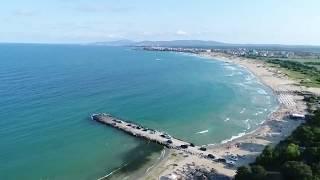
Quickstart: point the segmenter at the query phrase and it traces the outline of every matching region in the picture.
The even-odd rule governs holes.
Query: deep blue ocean
[[[127,165],[126,173],[130,174],[152,155],[157,156],[162,147],[139,140],[90,120],[91,113],[106,112],[121,118],[139,123],[147,127],[163,130],[175,136],[200,145],[218,143],[224,140],[255,129],[275,108],[277,103],[270,89],[261,84],[254,76],[243,68],[238,66],[181,53],[144,51],[126,47],[114,47],[77,45],[0,44],[0,179],[7,180],[23,179],[27,180],[48,179],[66,180],[75,179],[96,179],[103,176],[120,167]]]

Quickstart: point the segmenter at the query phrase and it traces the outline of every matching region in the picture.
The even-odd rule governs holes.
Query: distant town
[[[228,48],[227,47],[221,48],[191,48],[169,47],[145,47],[142,49],[146,50],[157,51],[165,51],[186,52],[192,53],[209,52],[224,53],[226,54],[235,56],[239,56],[255,58],[259,57],[272,58],[301,58],[301,57],[313,59],[320,59],[320,53],[318,53],[299,51],[279,50],[280,49],[274,50],[267,49],[251,48],[243,48],[239,47],[235,48],[232,47]]]

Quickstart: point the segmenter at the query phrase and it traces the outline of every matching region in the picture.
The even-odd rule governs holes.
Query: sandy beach
[[[224,54],[210,53],[203,53],[199,55],[213,60],[217,60],[242,66],[252,73],[263,83],[272,89],[279,102],[279,106],[276,111],[269,115],[269,117],[254,131],[229,141],[214,145],[207,145],[207,151],[231,161],[229,163],[215,162],[209,159],[199,157],[195,155],[186,154],[180,151],[168,149],[167,156],[160,162],[154,165],[142,179],[190,179],[191,175],[200,171],[213,172],[218,177],[222,176],[233,177],[236,173],[237,167],[254,162],[255,158],[262,152],[266,145],[275,145],[290,135],[292,131],[298,127],[304,121],[289,119],[288,116],[293,113],[306,114],[307,106],[303,100],[303,96],[297,94],[296,92],[307,91],[311,91],[316,94],[320,93],[319,88],[308,88],[301,86],[293,80],[289,79],[287,75],[261,61],[230,56]]]

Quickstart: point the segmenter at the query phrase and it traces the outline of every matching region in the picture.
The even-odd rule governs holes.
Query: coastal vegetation
[[[312,112],[312,115],[308,116],[306,122],[301,125],[286,139],[274,147],[268,146],[264,149],[262,153],[257,157],[255,162],[246,167],[242,167],[238,168],[235,180],[261,180],[268,179],[291,180],[320,180],[320,115],[319,104],[312,103],[315,102],[319,103],[320,98],[317,97],[308,98],[310,108],[310,104],[318,106],[318,109]]]
[[[311,65],[320,65],[320,62],[316,62],[310,61],[312,62],[307,61],[309,62],[304,62],[304,64]]]
[[[300,83],[308,87],[320,87],[320,70],[314,66],[310,66],[310,63],[314,65],[318,64],[318,62],[306,62],[306,63],[295,61],[284,60],[276,59],[268,59],[270,60],[265,61],[275,67],[279,68],[284,72],[291,78],[299,80]]]
[[[315,67],[316,68],[319,70],[320,70],[320,61],[306,61],[308,62],[304,62],[304,64]]]

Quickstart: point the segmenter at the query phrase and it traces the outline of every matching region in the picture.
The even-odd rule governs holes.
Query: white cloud
[[[107,34],[107,36],[105,36],[111,39],[120,39],[125,37],[119,34]]]
[[[105,5],[83,5],[75,8],[76,11],[88,13],[118,13],[127,12],[131,10],[131,8],[127,7],[117,7]]]
[[[182,30],[178,30],[177,32],[176,30],[176,35],[185,36],[189,34],[187,32]]]
[[[22,17],[34,16],[35,14],[35,12],[30,10],[24,9],[19,9],[21,10],[17,10],[14,12],[13,13],[14,16],[24,16]]]

